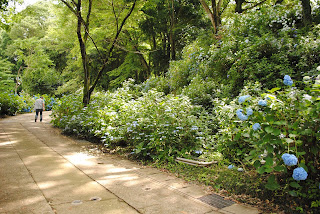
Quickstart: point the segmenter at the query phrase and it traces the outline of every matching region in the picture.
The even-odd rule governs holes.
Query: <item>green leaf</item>
[[[293,197],[297,196],[297,195],[296,191],[290,191],[288,192],[291,196],[295,196]]]
[[[299,167],[303,167],[306,171],[307,172],[308,172],[308,168],[305,164],[305,163],[300,162],[299,165]]]
[[[268,92],[273,93],[276,91],[280,90],[282,88],[275,87],[277,88],[270,89],[272,90],[267,90]]]
[[[296,155],[298,156],[302,156],[306,154],[306,152],[297,152]]]
[[[280,135],[281,131],[282,130],[277,129],[273,129],[273,132],[272,133],[276,136]]]
[[[276,166],[274,168],[275,171],[280,172],[285,171],[285,167],[280,165]]]
[[[289,138],[285,138],[285,141],[290,144],[291,143],[295,141]]]
[[[271,168],[267,168],[266,167],[265,172],[270,173],[274,170]]]
[[[274,122],[274,124],[279,125],[286,125],[287,123],[288,122],[281,120],[283,121],[278,121]]]
[[[240,139],[241,135],[240,131],[239,133],[237,133],[234,139],[235,141],[236,139],[236,141]]]
[[[266,186],[266,188],[273,191],[279,189],[280,187],[280,186],[275,179],[275,175],[271,175],[268,179]]]
[[[267,126],[265,129],[266,132],[268,133],[272,133],[273,132],[273,128],[271,126]]]
[[[263,174],[265,171],[265,167],[263,166],[261,167],[257,170],[259,174]]]
[[[311,135],[312,134],[312,130],[310,129],[306,129],[302,131],[301,134],[304,135]]]
[[[249,138],[250,137],[249,133],[243,133],[242,136],[245,137]]]
[[[269,157],[267,157],[266,160],[265,166],[272,166],[273,164],[273,158]]]
[[[289,137],[294,138],[298,136],[295,134],[289,134]]]
[[[302,187],[296,182],[291,182],[290,185],[292,187],[297,188]]]
[[[256,160],[253,165],[255,165],[253,166],[257,169],[261,166],[261,162],[258,160]]]
[[[267,145],[267,148],[266,149],[268,153],[272,154],[274,151],[274,149],[272,145]]]

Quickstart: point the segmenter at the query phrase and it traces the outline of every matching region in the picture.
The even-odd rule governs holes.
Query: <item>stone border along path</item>
[[[0,213],[13,214],[25,214],[34,213],[45,214],[49,213],[66,214],[102,214],[106,213],[115,214],[129,214],[133,213],[154,214],[217,214],[221,213],[228,214],[255,214],[260,213],[257,209],[228,201],[215,194],[210,195],[203,186],[189,184],[183,180],[153,168],[141,166],[124,158],[109,154],[93,155],[83,149],[93,144],[86,141],[76,141],[60,134],[60,130],[53,128],[50,123],[49,112],[44,112],[44,118],[42,123],[34,123],[34,114],[26,114],[0,119]]]

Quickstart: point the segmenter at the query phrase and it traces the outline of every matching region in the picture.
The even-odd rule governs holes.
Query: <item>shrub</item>
[[[266,187],[270,190],[278,192],[275,194],[288,194],[292,196],[298,196],[302,199],[299,204],[308,208],[317,206],[317,199],[320,195],[319,186],[319,161],[320,147],[319,142],[320,138],[319,131],[320,122],[319,117],[320,110],[319,93],[319,75],[314,81],[309,77],[304,78],[306,83],[299,83],[305,85],[305,90],[301,90],[293,86],[297,83],[288,76],[285,76],[283,89],[277,88],[269,90],[265,93],[262,93],[258,86],[254,94],[253,92],[254,87],[247,87],[242,91],[241,96],[233,101],[228,105],[223,104],[217,107],[227,111],[220,111],[216,114],[222,116],[220,122],[221,128],[216,137],[218,139],[218,147],[224,156],[229,158],[231,162],[240,162],[250,169],[253,165],[261,175],[266,174],[270,174]],[[248,115],[248,111],[242,111],[242,115],[234,113],[240,109],[247,109],[249,108],[253,110],[252,114]],[[245,100],[243,95],[249,95]]]
[[[79,96],[71,95],[62,98],[54,108],[53,113],[54,118],[53,123],[57,126],[61,127],[67,132],[85,136],[96,136],[108,147],[112,147],[120,144],[126,146],[128,150],[132,151],[132,154],[142,159],[172,159],[178,155],[185,155],[200,147],[205,140],[206,133],[210,131],[206,126],[205,117],[197,106],[192,105],[189,99],[185,96],[175,96],[171,94],[166,96],[161,92],[150,90],[138,95],[131,90],[131,82],[126,82],[123,87],[118,89],[114,92],[98,93],[93,96],[90,105],[86,108],[82,108]]]
[[[0,115],[14,115],[18,112],[23,108],[24,104],[23,100],[19,96],[15,94],[11,94],[7,92],[2,92],[0,95]]]

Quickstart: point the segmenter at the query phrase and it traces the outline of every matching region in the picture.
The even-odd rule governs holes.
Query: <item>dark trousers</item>
[[[42,111],[44,110],[40,109],[36,109],[35,121],[36,120],[37,120],[39,114],[40,112],[40,121],[42,121]]]

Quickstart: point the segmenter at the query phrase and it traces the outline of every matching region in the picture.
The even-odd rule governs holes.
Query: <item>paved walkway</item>
[[[204,187],[190,184],[180,179],[153,168],[144,167],[128,160],[107,154],[94,156],[85,151],[84,147],[88,147],[91,143],[84,141],[76,141],[60,134],[59,130],[52,127],[49,122],[50,121],[49,112],[45,112],[43,122],[34,123],[34,114],[25,114],[0,120],[0,213],[25,214],[33,213],[40,214],[54,213],[63,214],[105,214],[131,214],[135,213],[158,214],[216,214],[220,213],[231,214],[255,214],[260,212],[256,209],[222,200],[215,195],[209,195]],[[212,206],[200,200],[208,199],[212,202],[218,199],[217,206]]]

